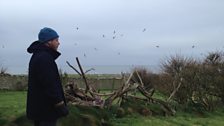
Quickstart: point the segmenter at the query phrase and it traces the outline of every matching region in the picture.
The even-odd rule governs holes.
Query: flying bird
[[[114,30],[113,34],[115,34],[117,32]]]
[[[84,52],[84,57],[87,57],[85,53]]]
[[[159,48],[158,44],[156,47]]]
[[[146,31],[146,28],[145,28],[141,31],[144,32]]]
[[[102,37],[104,38],[105,36],[103,33]]]
[[[194,44],[192,47],[193,48],[195,48]]]
[[[118,55],[120,55],[120,52],[118,52]]]
[[[76,30],[80,29],[78,28],[80,27],[76,27]]]
[[[113,36],[113,39],[117,38],[115,37],[117,36]]]

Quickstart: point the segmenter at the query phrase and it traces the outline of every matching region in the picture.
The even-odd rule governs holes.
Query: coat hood
[[[45,51],[51,54],[54,58],[55,59],[57,59],[61,54],[61,53],[52,49],[48,47],[43,43],[40,42],[40,41],[36,41],[34,42],[27,48],[27,52],[31,54],[33,53],[37,53],[40,52]]]

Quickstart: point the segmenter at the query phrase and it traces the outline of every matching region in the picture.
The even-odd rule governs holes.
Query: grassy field
[[[224,124],[224,109],[219,109],[219,110],[201,115],[199,114],[193,114],[181,112],[176,112],[178,113],[174,116],[168,117],[155,116],[157,117],[144,117],[137,114],[131,115],[121,118],[111,118],[111,123],[115,126],[144,126],[148,125],[169,126],[219,126],[223,126]],[[2,126],[6,124],[8,124],[13,121],[19,117],[24,117],[25,113],[26,99],[26,92],[24,91],[0,91],[0,126]],[[61,121],[64,122],[59,124],[62,126],[67,122],[76,114],[74,110],[74,108],[72,108],[70,115]]]
[[[136,115],[137,116],[131,116],[119,119],[114,120],[114,125],[117,126],[147,126],[145,125],[160,126],[223,126],[224,124],[224,111],[222,110],[214,112],[211,113],[208,113],[202,116],[200,115],[196,115],[184,113],[176,113],[178,114],[172,117],[144,117]]]
[[[2,124],[2,123],[14,120],[14,119],[23,114],[24,114],[25,110],[26,96],[26,92],[22,91],[0,91],[0,124]]]

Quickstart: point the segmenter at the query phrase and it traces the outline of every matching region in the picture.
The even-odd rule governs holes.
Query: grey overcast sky
[[[224,0],[0,0],[0,65],[8,68],[9,72],[22,73],[27,70],[29,59],[31,55],[26,52],[27,47],[34,41],[37,40],[37,36],[40,29],[44,27],[50,27],[56,30],[60,37],[60,45],[59,50],[62,54],[57,61],[59,67],[63,69],[66,65],[67,60],[75,65],[75,57],[78,57],[83,65],[158,65],[163,61],[165,57],[176,54],[198,58],[209,52],[224,49]],[[19,71],[15,69],[21,68]]]

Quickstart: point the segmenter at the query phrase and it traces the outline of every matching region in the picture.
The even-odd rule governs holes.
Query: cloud
[[[83,64],[89,65],[102,64],[116,65],[131,64],[158,64],[160,58],[167,54],[172,54],[180,51],[187,55],[196,55],[205,51],[214,50],[222,46],[223,40],[224,26],[223,7],[224,1],[218,0],[200,0],[196,1],[170,0],[121,0],[61,0],[22,0],[18,1],[10,0],[2,0],[0,3],[0,32],[1,36],[0,41],[0,47],[4,44],[5,48],[0,48],[0,57],[8,66],[13,67],[16,60],[18,64],[23,64],[24,69],[31,55],[26,53],[26,49],[33,41],[37,40],[37,34],[42,27],[51,27],[57,30],[60,35],[61,47],[59,48],[62,53],[62,55],[58,61],[60,65],[64,64],[66,59],[74,59],[77,55],[83,60]],[[194,50],[191,49],[192,44],[196,46]],[[82,57],[85,52],[87,57]],[[94,51],[95,47],[99,51]],[[112,33],[115,29],[116,34]],[[146,28],[145,32],[141,31]],[[75,29],[79,26],[79,30]]]

